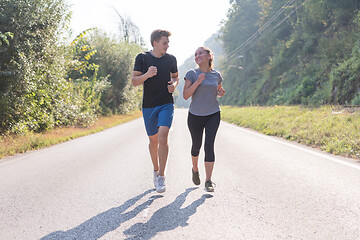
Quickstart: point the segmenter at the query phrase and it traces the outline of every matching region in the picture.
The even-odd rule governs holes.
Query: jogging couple
[[[179,81],[176,57],[166,53],[169,46],[169,38],[172,34],[168,31],[159,29],[152,32],[151,39],[152,50],[138,55],[135,60],[135,64],[132,79],[133,86],[138,86],[143,85],[143,95],[142,110],[146,131],[149,138],[149,150],[154,169],[153,175],[153,179],[156,191],[160,193],[165,192],[166,188],[165,183],[165,169],[169,150],[168,141],[169,130],[172,123],[174,111],[174,103],[173,94]],[[205,128],[205,167],[206,173],[205,190],[209,192],[215,191],[211,179],[215,159],[214,148],[214,144],[216,133],[220,123],[220,108],[217,99],[225,94],[225,90],[222,87],[222,78],[219,72],[213,69],[213,55],[210,49],[203,47],[199,47],[195,53],[195,58],[198,68],[190,70],[185,74],[185,83],[183,91],[183,97],[187,99],[191,97],[191,102],[188,115],[188,125],[192,140],[191,156],[192,160],[192,179],[195,185],[200,185],[200,181],[198,163],[199,152],[202,144],[202,137]]]

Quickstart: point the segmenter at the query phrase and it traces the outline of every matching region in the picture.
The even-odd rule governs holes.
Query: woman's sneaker
[[[214,188],[213,183],[215,186],[217,185],[210,180],[209,180],[205,182],[205,191],[210,192],[214,192]]]
[[[198,173],[198,171],[194,171],[192,168],[192,180],[195,185],[200,185],[199,171]]]
[[[166,189],[165,184],[165,177],[160,175],[157,176],[156,186],[156,190],[158,193],[162,193],[165,192]]]

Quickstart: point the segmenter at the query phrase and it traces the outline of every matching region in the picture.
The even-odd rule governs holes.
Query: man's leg
[[[165,169],[167,161],[169,148],[168,144],[168,140],[169,130],[171,126],[173,118],[174,110],[174,108],[173,104],[166,104],[162,106],[161,105],[160,110],[158,116],[158,140],[159,146],[158,150],[159,166],[159,175],[163,177],[165,173]]]
[[[150,136],[149,137],[149,150],[150,154],[154,169],[154,171],[159,171],[158,151],[159,142],[158,139],[158,132],[157,134]]]
[[[153,164],[153,181],[156,188],[157,176],[159,168],[158,155],[158,129],[157,124],[158,120],[157,119],[158,110],[155,106],[155,108],[144,108],[142,109],[144,122],[148,137],[149,137],[149,149],[151,160]]]
[[[159,169],[159,174],[160,176],[164,176],[165,172],[165,169],[167,161],[169,147],[168,145],[168,141],[169,127],[164,126],[160,126],[159,128],[158,137],[158,149]]]

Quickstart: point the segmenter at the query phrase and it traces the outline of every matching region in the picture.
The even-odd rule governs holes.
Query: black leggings
[[[215,162],[214,146],[215,138],[220,122],[220,111],[213,114],[206,116],[198,116],[194,115],[189,112],[188,117],[188,125],[192,139],[192,143],[191,154],[192,156],[197,157],[199,153],[202,143],[203,131],[205,128],[205,143],[204,147],[205,153],[205,162]]]

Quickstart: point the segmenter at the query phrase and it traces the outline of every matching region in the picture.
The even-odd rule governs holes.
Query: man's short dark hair
[[[153,43],[154,41],[158,42],[163,36],[167,37],[171,36],[171,32],[170,32],[166,30],[156,29],[158,30],[154,30],[151,34],[151,45],[154,46]]]

